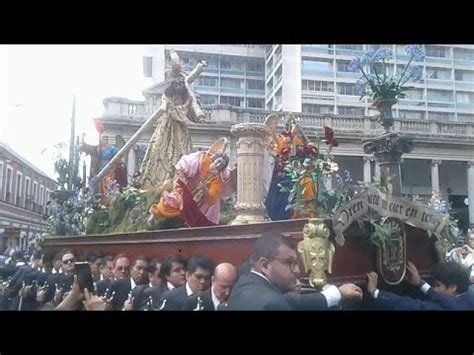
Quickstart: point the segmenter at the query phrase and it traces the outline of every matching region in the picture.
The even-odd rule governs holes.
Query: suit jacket
[[[186,288],[186,284],[182,286],[166,292],[161,297],[159,309],[167,311],[170,310],[183,310],[186,306],[186,302],[189,296],[187,295]]]
[[[56,285],[61,286],[63,282],[62,280],[64,276],[63,275],[65,274],[59,273],[51,273],[46,276],[46,281],[48,285],[45,296],[45,303],[52,301],[54,297],[54,294],[56,290]]]
[[[147,285],[142,285],[135,287],[132,291],[133,303],[132,301],[133,306],[133,310],[138,310],[145,309],[148,299],[149,298],[145,297],[144,293],[146,290],[151,288],[148,283]]]
[[[162,283],[157,287],[147,287],[144,289],[140,299],[137,300],[137,309],[143,310],[148,309],[148,304],[149,302],[152,310],[158,310],[160,305],[160,301],[163,294],[169,291],[166,283]]]
[[[111,289],[110,288],[113,282],[113,280],[109,279],[104,279],[106,280],[101,280],[96,283],[96,289],[97,295],[102,297],[103,296],[106,294],[107,289]]]
[[[299,295],[289,294],[283,294],[271,283],[262,277],[253,273],[241,277],[234,287],[228,301],[227,310],[323,310],[328,309],[328,304],[325,296],[319,293]]]
[[[406,296],[401,296],[391,292],[380,290],[377,298],[373,300],[374,304],[379,308],[383,309],[398,310],[474,310],[474,297],[467,292],[455,297],[447,295],[437,292],[430,288],[425,297],[426,300],[416,299]]]
[[[198,306],[198,298],[200,301],[199,307],[200,309],[198,310],[207,311],[215,311],[214,305],[212,299],[211,290],[212,286],[200,296],[195,295],[189,296],[183,308],[183,310],[191,311],[196,310],[197,310]]]
[[[131,281],[130,277],[125,279],[121,279],[113,282],[110,287],[110,294],[115,291],[114,297],[112,301],[112,310],[122,310],[125,301],[126,301],[131,290]]]

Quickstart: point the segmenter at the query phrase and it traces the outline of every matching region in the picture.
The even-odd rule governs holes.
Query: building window
[[[302,82],[302,89],[305,90],[311,91],[328,92],[333,92],[334,90],[334,83],[325,81],[304,80]]]
[[[242,98],[238,97],[225,96],[221,96],[220,98],[220,102],[221,104],[225,104],[236,107],[240,107]]]
[[[264,73],[264,62],[258,62],[250,61],[248,62],[247,63],[247,71],[254,72]]]
[[[230,88],[240,88],[241,86],[241,79],[227,78],[221,78],[221,87]]]
[[[459,92],[459,90],[456,94],[456,99],[458,103],[474,103],[474,93],[466,92]]]
[[[41,185],[39,191],[39,199],[38,204],[39,204],[38,208],[38,212],[42,211],[43,206],[44,202],[44,187],[45,186]]]
[[[264,81],[258,80],[247,80],[247,89],[256,90],[263,90],[265,89],[265,85]]]
[[[217,104],[218,100],[218,97],[215,95],[201,95],[200,100],[203,105],[213,105]]]
[[[37,200],[37,190],[38,184],[37,182],[33,182],[32,200],[32,210],[34,211],[36,210]]]
[[[198,85],[200,86],[217,87],[217,78],[211,77],[200,77],[198,80]]]
[[[427,58],[428,57],[445,58],[449,57],[448,56],[447,48],[443,47],[429,46],[425,46],[425,50]]]
[[[427,92],[428,101],[452,102],[453,102],[453,93],[452,91],[440,90],[430,90],[430,88]]]
[[[467,71],[459,70],[455,70],[455,80],[458,81],[463,81],[474,82],[474,71]]]
[[[405,91],[405,92],[407,96],[406,99],[409,100],[424,100],[423,95],[423,90],[421,89],[409,89]]]
[[[431,79],[447,80],[451,80],[451,70],[431,67],[427,67],[426,70],[426,78]]]
[[[242,61],[234,59],[232,59],[222,58],[220,64],[220,68],[226,70],[242,70]]]
[[[356,107],[340,107],[342,106],[338,107],[338,114],[341,115],[362,116],[363,116],[365,111],[364,108]]]
[[[468,49],[454,48],[454,59],[457,60],[474,61],[474,50],[470,49]]]
[[[25,208],[28,209],[32,207],[30,207],[31,201],[31,197],[30,193],[31,185],[31,179],[28,177],[26,177],[25,180],[25,193],[24,191],[25,199]]]
[[[363,50],[363,45],[356,45],[350,44],[348,45],[336,45],[336,49],[351,50]]]
[[[303,59],[302,64],[302,68],[303,72],[311,72],[329,74],[333,71],[333,68],[332,61],[317,60],[313,60],[308,58],[309,59]]]
[[[333,106],[329,106],[314,104],[303,104],[302,107],[302,112],[309,113],[317,113],[321,114],[332,113],[334,112],[334,108]]]
[[[5,201],[8,202],[12,202],[13,196],[12,197],[13,181],[13,168],[8,166],[7,167],[6,179],[5,196]]]
[[[337,86],[338,90],[338,94],[343,95],[349,95],[356,96],[360,94],[357,92],[355,84],[349,83],[338,83]]]
[[[408,111],[400,110],[399,113],[399,118],[404,119],[424,119],[425,117],[425,113],[421,111]]]
[[[22,198],[22,175],[20,172],[17,172],[16,182],[16,186],[15,203],[17,206],[21,206]]]
[[[358,70],[356,69],[349,69],[350,61],[337,61],[337,71],[340,72],[358,72]]]
[[[247,100],[247,107],[252,108],[264,108],[264,101],[263,99],[249,98]]]

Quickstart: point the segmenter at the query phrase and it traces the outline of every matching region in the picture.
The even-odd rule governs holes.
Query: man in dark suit
[[[99,269],[100,273],[99,280],[95,281],[96,290],[96,294],[101,297],[105,295],[110,288],[113,281],[115,281],[113,274],[114,266],[114,258],[110,255],[103,257],[102,262]]]
[[[417,299],[406,296],[402,296],[394,293],[377,289],[378,275],[374,272],[367,273],[368,281],[368,291],[372,297],[372,302],[378,309],[405,310],[474,310],[474,297],[468,292],[469,288],[469,273],[459,265],[453,262],[439,264],[432,270],[433,287],[421,279],[417,269],[413,263],[409,262],[407,266],[407,279],[408,283],[418,288],[424,295],[424,299]]]
[[[153,295],[160,289],[161,281],[159,275],[161,266],[161,262],[158,260],[152,260],[148,265],[147,270],[148,284],[144,284],[136,287],[133,293],[133,310],[148,310],[158,306],[159,298],[155,301],[154,305],[153,299]]]
[[[225,303],[227,300],[237,279],[237,270],[235,266],[229,263],[221,263],[215,268],[214,273],[211,279],[212,286],[200,296],[196,295],[189,297],[184,310],[194,310],[213,311],[225,308]]]
[[[160,272],[161,286],[163,292],[170,291],[175,288],[182,286],[186,283],[186,279],[187,261],[183,258],[172,255],[167,257],[162,260]]]
[[[333,286],[328,286],[320,293],[299,295],[291,292],[297,283],[299,273],[300,273],[297,256],[292,239],[279,234],[265,234],[256,240],[251,257],[252,270],[249,274],[241,277],[233,289],[229,299],[227,309],[232,310],[312,310],[327,309],[339,305],[341,299],[347,299],[362,300],[362,290],[354,284],[345,284],[339,287]]]
[[[186,283],[182,286],[174,289],[163,294],[160,301],[160,310],[185,310],[188,297],[195,295],[202,295],[210,286],[212,273],[214,270],[214,266],[212,261],[206,257],[197,256],[192,258],[191,258],[188,264],[188,269],[186,273]]]
[[[122,278],[112,283],[110,290],[111,294],[115,292],[115,294],[112,300],[112,310],[131,310],[133,301],[131,291],[135,289],[138,286],[147,283],[146,269],[148,265],[148,260],[143,256],[139,256],[134,259],[130,272],[130,277]],[[117,261],[117,265],[123,261],[119,259]],[[121,272],[119,275],[123,275]]]

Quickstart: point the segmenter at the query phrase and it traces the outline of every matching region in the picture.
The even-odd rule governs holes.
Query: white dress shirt
[[[167,282],[167,286],[169,291],[170,291],[176,287],[168,281]]]
[[[185,289],[186,287],[186,293],[188,297],[193,295],[194,294],[190,287],[188,283],[186,281]]]
[[[211,287],[211,296],[215,311],[216,309],[217,311],[217,309],[221,302],[220,301],[215,295],[214,292],[213,287]]]

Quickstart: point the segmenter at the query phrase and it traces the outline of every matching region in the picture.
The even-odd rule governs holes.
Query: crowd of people
[[[359,286],[349,283],[339,286],[327,285],[319,292],[310,292],[302,288],[298,256],[291,238],[278,234],[265,234],[257,239],[250,257],[237,266],[224,262],[216,265],[206,256],[195,256],[187,260],[175,255],[168,256],[160,260],[139,256],[131,258],[124,254],[112,256],[94,252],[85,253],[79,260],[88,263],[93,279],[93,289],[81,288],[75,268],[78,258],[71,250],[63,250],[58,253],[36,250],[30,258],[21,251],[14,251],[8,260],[0,259],[0,310],[113,310],[117,311],[144,310],[190,310],[204,311],[227,310],[310,310],[345,309],[344,304],[360,304],[362,309],[425,310],[461,310],[474,309],[474,296],[472,270],[474,235],[471,234],[470,244],[455,248],[448,256],[448,260],[437,265],[432,271],[431,285],[422,280],[415,265],[408,262],[406,282],[411,289],[410,296],[379,289],[377,272],[367,273],[367,283]]]

